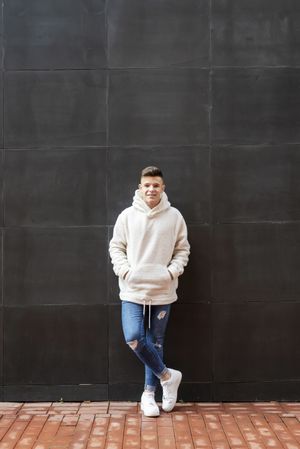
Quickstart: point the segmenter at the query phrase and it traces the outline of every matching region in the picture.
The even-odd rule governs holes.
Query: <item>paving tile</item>
[[[183,414],[174,414],[173,417],[173,425],[175,438],[176,442],[176,446],[179,448],[186,449],[193,448],[193,441],[191,431],[189,426],[188,417]]]
[[[272,413],[273,414],[265,413],[265,417],[268,422],[269,423],[274,422],[272,423],[276,422],[275,423],[281,422],[281,419],[279,415]]]
[[[264,447],[263,443],[257,442],[249,442],[248,444],[250,449],[265,449],[265,445]]]
[[[226,436],[228,441],[230,445],[230,447],[238,447],[243,446],[244,442],[243,437],[232,415],[225,415],[220,417],[220,420]]]
[[[1,443],[8,443],[7,446],[13,445],[14,446],[20,438],[28,424],[28,421],[19,422],[16,420],[15,422],[4,436]]]
[[[213,449],[230,449],[230,447],[227,441],[223,440],[225,441],[216,441],[214,442],[213,440],[212,445]]]
[[[9,428],[11,426],[15,419],[15,416],[2,416],[0,420],[0,429],[1,427],[5,428]]]
[[[133,415],[128,415],[126,416],[124,432],[123,443],[123,448],[126,449],[136,448],[140,448],[141,444],[141,420],[139,415],[135,415],[131,414]]]
[[[175,439],[173,435],[168,436],[164,435],[165,436],[160,436],[158,437],[158,441],[159,449],[169,449],[173,447],[174,449],[176,446]]]
[[[161,415],[156,419],[158,428],[159,427],[172,427],[172,417],[169,415]]]
[[[61,403],[19,404],[15,406],[8,404],[0,404],[0,449],[146,449],[214,449],[300,449],[300,411],[299,404],[276,403],[243,403],[209,404],[190,403],[177,405],[173,412],[168,414],[163,412],[159,418],[148,418],[143,416],[137,403]],[[100,409],[110,413],[96,414]]]
[[[224,406],[222,404],[204,403],[197,403],[196,405],[199,413],[212,412],[216,413],[225,411],[224,410]]]

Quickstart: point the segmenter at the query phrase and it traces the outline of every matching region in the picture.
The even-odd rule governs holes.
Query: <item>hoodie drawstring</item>
[[[149,308],[148,321],[148,327],[150,330],[151,326],[151,310],[152,300],[150,299],[148,304]],[[143,317],[145,317],[146,304],[146,300],[143,300]]]

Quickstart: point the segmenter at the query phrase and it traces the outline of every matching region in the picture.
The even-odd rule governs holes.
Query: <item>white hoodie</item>
[[[112,239],[109,246],[109,250],[115,274],[119,277],[120,299],[141,304],[160,305],[172,303],[177,299],[176,291],[178,284],[178,276],[182,274],[187,263],[190,250],[190,246],[187,240],[187,230],[185,222],[179,211],[175,208],[170,206],[167,196],[163,191],[159,205],[150,209],[140,195],[140,190],[136,190],[132,206],[124,210],[118,217],[115,225]]]

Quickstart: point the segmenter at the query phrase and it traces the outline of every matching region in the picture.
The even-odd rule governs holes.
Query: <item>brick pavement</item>
[[[280,449],[300,449],[300,403],[279,403],[275,402],[259,403],[192,403],[178,404],[172,413],[162,413],[159,418],[146,418],[142,416],[138,403],[120,402],[52,403],[0,403],[0,449],[154,449]]]

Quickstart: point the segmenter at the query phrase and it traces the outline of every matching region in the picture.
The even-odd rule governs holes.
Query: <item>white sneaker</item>
[[[163,390],[163,394],[162,409],[166,412],[171,412],[174,407],[176,403],[177,399],[177,394],[178,388],[182,379],[182,374],[180,371],[168,368],[171,375],[170,379],[165,381],[161,381],[161,385]]]
[[[154,397],[155,393],[150,391],[144,391],[141,398],[141,409],[146,417],[156,417],[160,414],[158,405],[157,404]]]

